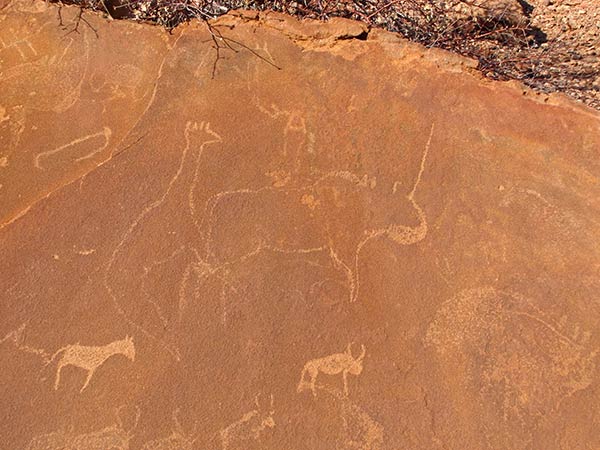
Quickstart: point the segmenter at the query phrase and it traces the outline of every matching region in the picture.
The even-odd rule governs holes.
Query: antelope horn
[[[358,359],[358,360],[362,360],[366,354],[366,349],[364,345],[365,344],[361,344],[361,354]]]

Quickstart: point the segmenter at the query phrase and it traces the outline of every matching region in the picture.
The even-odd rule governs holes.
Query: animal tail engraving
[[[306,372],[308,371],[308,367],[305,366],[302,371],[299,383],[297,387],[297,391],[298,393],[303,391],[306,384],[305,379]]]

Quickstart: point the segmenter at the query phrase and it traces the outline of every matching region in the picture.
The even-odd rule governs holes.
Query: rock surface
[[[353,22],[301,23],[280,15],[242,12],[226,16],[211,25],[189,24],[169,34],[157,28],[84,15],[75,33],[79,10],[14,0],[0,11],[0,358],[1,448],[14,449],[520,449],[599,448],[600,243],[600,115],[558,97],[542,98],[511,84],[483,82],[472,70],[473,62],[406,43],[390,33],[368,32]]]

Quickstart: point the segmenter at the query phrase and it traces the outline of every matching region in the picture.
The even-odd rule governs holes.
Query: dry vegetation
[[[562,91],[600,110],[600,64],[596,50],[600,45],[598,38],[600,27],[600,6],[595,6],[595,0],[529,0],[533,5],[523,0],[365,0],[353,1],[331,0],[303,0],[299,1],[279,0],[142,0],[120,0],[61,0],[64,2],[107,13],[116,18],[150,22],[172,29],[182,22],[197,18],[204,20],[218,17],[233,9],[273,10],[302,18],[326,20],[331,17],[344,17],[362,21],[372,26],[400,33],[409,39],[430,47],[439,47],[460,53],[478,60],[480,70],[488,77],[501,80],[516,79],[537,90],[545,92]]]

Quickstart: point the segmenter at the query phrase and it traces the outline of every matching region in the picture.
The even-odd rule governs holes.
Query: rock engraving
[[[16,348],[20,351],[27,353],[33,354],[39,357],[46,363],[50,362],[50,356],[42,349],[36,348],[29,345],[25,343],[25,336],[26,324],[24,323],[17,329],[12,331],[7,334],[0,340],[0,344],[7,342],[12,342]]]
[[[70,365],[86,370],[88,373],[85,381],[80,391],[81,393],[87,387],[96,370],[109,358],[116,355],[122,355],[132,361],[135,359],[135,349],[132,337],[127,336],[123,339],[101,346],[85,346],[78,344],[74,344],[63,347],[55,352],[50,361],[54,361],[58,355],[61,355],[58,361],[54,389],[58,390],[60,379],[61,371],[63,367]]]
[[[85,154],[77,157],[73,161],[78,162],[88,159],[101,152],[108,147],[112,133],[110,128],[105,126],[102,131],[84,136],[73,140],[68,143],[47,151],[37,154],[34,158],[34,166],[39,169],[46,170],[42,162],[46,159],[58,153],[66,152],[78,147],[80,145],[99,138],[102,138],[102,144],[90,151],[87,149]]]
[[[135,415],[134,422],[130,429],[125,429],[121,416],[122,407],[117,410],[116,419],[116,423],[103,429],[88,433],[76,434],[72,431],[57,431],[37,436],[32,439],[27,446],[25,450],[129,450],[130,446],[130,442],[133,436],[133,431],[137,426],[139,420],[140,412],[136,406],[135,411]]]
[[[589,386],[595,378],[597,349],[590,346],[591,333],[581,330],[578,326],[568,327],[566,316],[556,322],[548,313],[543,311],[531,300],[518,293],[487,286],[462,291],[441,306],[427,333],[426,343],[434,347],[439,358],[446,364],[454,364],[453,361],[465,361],[468,370],[465,388],[473,389],[505,420],[525,424],[525,419],[538,418],[557,410],[564,399]]]
[[[342,405],[342,420],[346,439],[343,448],[361,450],[382,450],[384,442],[384,429],[382,425],[377,422],[366,412],[360,407],[348,401],[344,401]]]
[[[296,391],[300,392],[303,391],[307,383],[305,379],[307,375],[310,377],[308,384],[315,398],[316,394],[315,384],[319,373],[330,375],[342,374],[344,390],[344,394],[348,397],[348,383],[347,379],[348,373],[357,376],[361,374],[363,369],[363,360],[366,354],[366,349],[364,345],[361,345],[361,352],[359,356],[355,358],[351,352],[352,342],[347,347],[345,352],[333,354],[328,356],[311,360],[306,363],[302,371],[300,381]]]
[[[185,432],[181,424],[178,419],[179,409],[176,409],[173,413],[172,420],[173,418],[173,426],[171,435],[167,437],[158,439],[145,443],[141,450],[192,450],[195,443],[198,438],[197,433],[197,424],[195,424],[193,430],[189,434]]]
[[[180,183],[184,185],[183,189],[189,192],[188,205],[189,216],[194,222],[195,201],[193,195],[193,190],[199,176],[199,166],[202,154],[207,146],[222,142],[221,136],[213,130],[208,122],[196,122],[190,121],[185,124],[184,135],[185,143],[183,147],[177,168],[161,195],[149,203],[134,219],[113,251],[106,266],[104,284],[117,311],[130,325],[134,327],[144,336],[158,343],[172,356],[178,361],[180,360],[179,348],[173,343],[161,338],[147,325],[143,325],[130,317],[124,306],[140,301],[149,303],[149,307],[154,311],[156,318],[161,322],[161,330],[169,321],[155,299],[143,286],[144,280],[153,267],[171,262],[174,258],[186,252],[194,252],[194,248],[188,248],[189,241],[179,246],[167,257],[159,257],[147,264],[142,260],[138,266],[130,266],[127,262],[127,254],[138,244],[146,239],[154,239],[146,235],[146,223],[154,218],[161,212],[161,208],[169,199]],[[127,283],[131,282],[132,277],[140,279],[142,284],[139,290],[139,297],[124,297],[115,281],[121,279]],[[190,263],[181,275],[183,283],[187,282],[193,263]],[[127,274],[126,278],[114,276],[116,274]],[[180,300],[180,306],[185,306],[185,300]],[[177,319],[181,317],[180,309]]]
[[[341,431],[339,443],[336,448],[363,450],[380,450],[384,448],[384,427],[360,406],[352,401],[343,391],[337,388],[320,384],[316,384],[315,389],[321,393],[329,396],[334,400],[335,404],[339,409],[339,416],[341,420]]]
[[[271,394],[269,408],[266,410],[260,407],[258,395],[255,399],[256,409],[248,412],[239,419],[220,431],[220,436],[223,450],[228,450],[233,442],[237,442],[251,440],[259,440],[263,432],[268,428],[274,428],[276,424],[274,418],[275,411],[274,408],[274,399]]]

